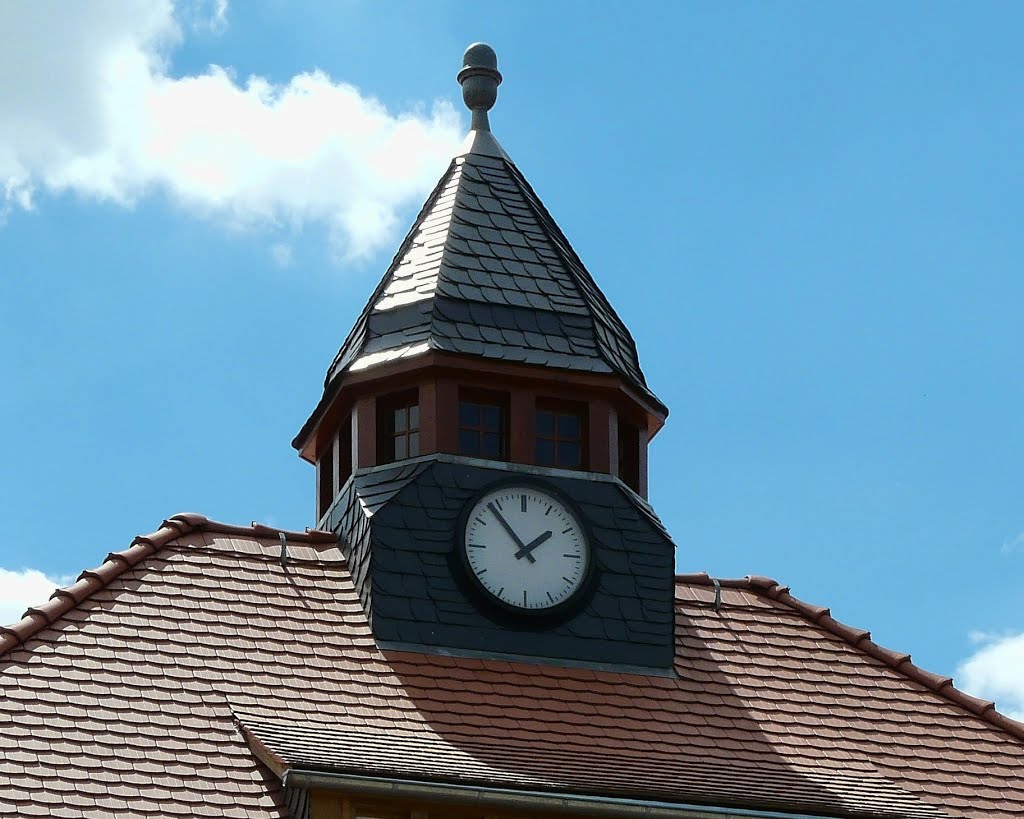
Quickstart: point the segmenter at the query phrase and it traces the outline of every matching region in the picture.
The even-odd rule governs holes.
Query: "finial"
[[[466,49],[463,59],[463,67],[456,77],[462,86],[464,102],[472,113],[471,129],[477,131],[490,131],[487,113],[493,106],[496,100],[498,86],[502,81],[502,76],[497,69],[497,58],[493,49],[485,43],[474,43]]]

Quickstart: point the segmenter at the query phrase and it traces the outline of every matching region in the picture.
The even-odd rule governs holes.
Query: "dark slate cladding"
[[[392,283],[398,273],[402,273],[404,278],[409,278],[422,288],[424,275],[441,255],[440,246],[432,252],[426,249],[432,233],[436,233],[438,221],[444,222],[446,213],[450,211],[454,193],[450,188],[457,169],[454,160],[424,204],[415,220],[412,228],[400,246],[385,276],[377,286],[328,370],[325,380],[325,399],[335,378],[350,366],[369,341],[380,335],[370,321],[374,307],[378,304],[388,285]],[[420,256],[416,261],[410,260],[409,256]],[[428,281],[427,286],[431,292],[433,285]],[[424,308],[429,312],[429,304]]]
[[[577,370],[582,360],[588,360],[590,371],[608,373],[612,369],[599,356],[591,334],[588,319],[580,315],[538,311],[528,308],[484,304],[438,297],[434,301],[432,340],[436,349],[519,362]]]
[[[470,152],[455,159],[427,201],[385,275],[329,369],[325,384],[325,391],[363,355],[425,342],[431,349],[595,373],[616,373],[660,406],[646,385],[633,339],[528,183],[509,159]]]
[[[545,482],[571,499],[589,525],[597,570],[593,591],[581,608],[553,621],[503,613],[489,607],[466,577],[457,552],[457,527],[464,508],[478,492],[495,482],[516,477],[515,472],[430,459],[403,468],[376,469],[353,478],[343,512],[330,518],[330,526],[344,538],[364,605],[368,605],[374,634],[382,642],[652,668],[670,668],[674,650],[672,608],[675,547],[651,510],[620,483],[579,477],[522,475],[525,480]]]
[[[340,535],[342,548],[349,565],[349,570],[365,611],[371,613],[370,554],[370,522],[373,514],[391,500],[397,493],[426,468],[427,464],[423,462],[404,463],[355,474],[347,483],[328,511],[324,527]]]
[[[309,794],[306,789],[302,789],[290,787],[283,788],[283,798],[286,814],[291,819],[309,819]]]

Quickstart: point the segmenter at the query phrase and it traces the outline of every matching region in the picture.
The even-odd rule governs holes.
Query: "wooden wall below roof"
[[[554,819],[565,814],[525,812],[506,812],[484,811],[479,808],[458,806],[454,804],[368,798],[359,796],[351,797],[331,792],[313,791],[310,796],[310,806],[309,819]],[[574,813],[573,816],[587,818],[583,815]]]

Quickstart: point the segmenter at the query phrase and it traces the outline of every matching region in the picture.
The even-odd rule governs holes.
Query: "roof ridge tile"
[[[203,531],[233,535],[248,535],[252,537],[275,537],[283,534],[288,541],[316,544],[336,543],[338,538],[332,533],[308,528],[303,532],[291,531],[253,522],[250,526],[240,526],[213,521],[198,513],[178,513],[162,521],[160,528],[153,533],[136,535],[127,549],[108,553],[100,567],[83,570],[72,586],[56,589],[46,602],[28,608],[20,621],[8,626],[0,626],[0,658],[7,654],[81,604],[96,592],[101,590],[116,578],[168,543],[193,532]]]
[[[899,652],[879,645],[871,640],[870,632],[844,623],[831,616],[829,608],[811,604],[793,596],[787,588],[768,576],[748,575],[742,578],[713,579],[707,572],[676,574],[676,584],[712,586],[716,584],[723,588],[745,589],[759,593],[795,611],[814,624],[834,635],[858,650],[902,674],[907,678],[1020,740],[1024,741],[1024,724],[997,711],[993,702],[975,697],[955,687],[953,678],[930,672],[914,664],[909,653]]]

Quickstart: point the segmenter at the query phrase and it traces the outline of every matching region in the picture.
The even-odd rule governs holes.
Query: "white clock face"
[[[532,486],[506,486],[482,496],[470,510],[465,525],[464,544],[468,565],[480,584],[492,595],[506,604],[524,610],[548,610],[566,601],[583,585],[589,567],[590,551],[581,525],[576,516],[562,501],[543,490]]]

